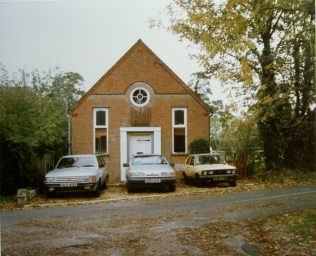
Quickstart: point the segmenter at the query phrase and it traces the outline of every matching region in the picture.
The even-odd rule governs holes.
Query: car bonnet
[[[51,171],[46,174],[46,177],[54,177],[71,176],[85,176],[96,175],[97,171],[98,168],[96,167],[70,167],[72,168],[67,168],[55,169]]]

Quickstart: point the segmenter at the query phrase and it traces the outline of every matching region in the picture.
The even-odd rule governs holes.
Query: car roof
[[[188,156],[196,156],[211,155],[222,155],[218,152],[209,152],[211,153],[207,153],[195,154],[191,154]]]
[[[137,155],[133,155],[133,157],[141,157],[156,156],[163,156],[160,154],[135,154]]]
[[[64,158],[79,157],[95,157],[98,155],[92,154],[76,154],[72,155],[66,155],[62,157]]]

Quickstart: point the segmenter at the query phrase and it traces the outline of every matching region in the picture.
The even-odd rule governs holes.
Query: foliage
[[[189,87],[193,90],[195,94],[203,100],[207,105],[211,106],[213,104],[212,103],[209,96],[213,95],[212,94],[211,87],[209,80],[209,78],[205,76],[206,75],[202,72],[198,72],[191,75],[192,78],[189,82]]]
[[[283,216],[283,220],[284,224],[288,227],[291,236],[296,238],[300,240],[301,242],[305,242],[307,240],[313,240],[313,236],[315,238],[316,233],[315,229],[316,221],[316,209],[310,209],[308,210],[302,211],[300,215],[286,214]]]
[[[275,185],[281,186],[279,185],[283,184],[289,186],[289,185],[302,184],[310,183],[314,183],[316,179],[316,172],[305,171],[299,170],[295,170],[283,169],[282,172],[277,173],[273,171],[269,171],[257,170],[254,176],[253,177],[255,182],[266,184]]]
[[[1,163],[0,167],[1,171],[1,194],[13,193],[18,187],[39,186],[42,182],[43,170],[40,170],[36,162],[49,152],[53,152],[53,154],[64,154],[67,147],[67,119],[66,115],[68,108],[73,105],[78,98],[82,95],[82,91],[77,88],[80,84],[82,80],[81,76],[75,73],[64,73],[60,72],[53,75],[51,72],[40,75],[36,70],[29,74],[22,70],[19,77],[10,80],[4,67],[1,67],[2,72],[0,76],[0,96],[1,100],[0,111],[0,155]]]
[[[231,110],[226,107],[225,111],[220,111],[211,118],[211,145],[214,150],[225,151],[227,160],[236,166],[240,177],[243,177],[254,174],[255,169],[261,169],[263,163],[261,150],[262,148],[262,144],[256,122],[256,117],[250,113],[238,118],[230,114]]]
[[[200,47],[200,52],[195,56],[200,62],[204,69],[204,77],[215,77],[227,83],[242,85],[242,91],[250,97],[256,103],[249,106],[257,118],[256,122],[263,142],[266,170],[279,169],[285,166],[311,168],[315,151],[315,138],[312,131],[314,124],[314,113],[311,108],[315,102],[314,88],[315,84],[315,65],[314,61],[315,53],[315,3],[311,0],[282,0],[278,1],[234,0],[219,2],[208,0],[175,0],[169,6],[170,30],[174,33]]]
[[[190,144],[190,154],[208,153],[210,152],[210,142],[207,140],[200,138],[202,139],[197,139],[193,140]]]

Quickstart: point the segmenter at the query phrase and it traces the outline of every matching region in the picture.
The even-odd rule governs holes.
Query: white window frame
[[[108,123],[108,108],[94,108],[93,111],[93,152],[96,153],[97,153],[95,147],[95,141],[96,129],[101,128],[106,129],[106,138],[107,136],[106,146],[107,152],[102,152],[99,154],[109,154],[109,146],[108,148],[109,143],[109,139],[108,134],[109,134]],[[100,111],[104,111],[106,116],[105,119],[105,125],[97,125],[96,123],[97,119],[97,112]]]
[[[137,107],[142,107],[146,106],[149,103],[151,96],[149,92],[146,88],[142,87],[137,87],[133,89],[130,94],[130,100],[134,106],[135,105]],[[145,102],[141,104],[138,104],[138,103],[134,101],[133,96],[134,92],[138,90],[141,90],[145,92],[147,94],[147,98]]]
[[[187,108],[172,108],[172,154],[187,154],[188,150],[187,152]],[[174,152],[174,129],[176,128],[184,128],[185,130],[185,152]],[[184,124],[176,125],[175,122],[175,112],[177,111],[180,110],[184,112]]]

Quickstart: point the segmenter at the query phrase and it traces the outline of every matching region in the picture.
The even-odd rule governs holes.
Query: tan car
[[[236,178],[237,176],[236,171],[236,167],[229,165],[224,161],[222,156],[218,153],[209,153],[207,154],[197,154],[188,156],[185,162],[184,167],[184,180],[187,185],[190,181],[194,181],[196,185],[200,186],[207,183],[223,183],[223,182],[227,183],[231,186],[236,187]]]

